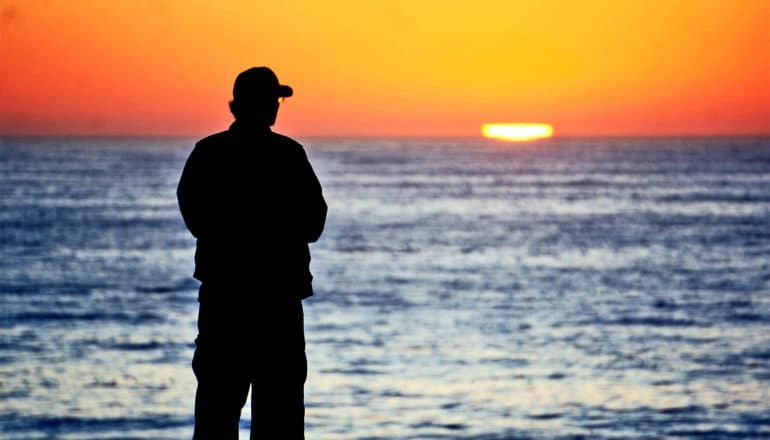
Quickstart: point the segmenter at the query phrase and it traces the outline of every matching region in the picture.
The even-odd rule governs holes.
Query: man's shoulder
[[[222,151],[226,150],[225,146],[231,143],[230,134],[226,131],[215,133],[201,139],[196,142],[192,152],[192,155],[204,161],[218,157]]]
[[[301,144],[295,140],[287,136],[275,132],[271,132],[272,134],[273,142],[282,146],[287,147],[298,150],[304,150]]]
[[[272,143],[271,141],[273,151],[280,151],[283,156],[292,163],[295,163],[307,161],[307,155],[305,150],[301,144],[295,140],[287,136],[273,132],[272,135]]]
[[[221,144],[230,142],[230,137],[229,132],[226,130],[216,133],[212,134],[203,138],[196,142],[196,147],[200,147],[204,148],[210,146],[220,145]]]

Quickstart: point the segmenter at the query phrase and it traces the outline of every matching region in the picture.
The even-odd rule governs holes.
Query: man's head
[[[293,92],[292,88],[286,85],[281,85],[272,70],[267,67],[253,67],[240,73],[236,78],[233,89],[233,99],[230,103],[230,109],[236,119],[252,124],[269,127],[275,123],[280,99],[292,96]]]

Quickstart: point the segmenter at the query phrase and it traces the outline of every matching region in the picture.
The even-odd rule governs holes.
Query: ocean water
[[[770,438],[770,138],[692,139],[564,139],[509,145],[483,140],[304,140],[331,209],[324,237],[312,247],[316,295],[304,303],[310,368],[306,391],[308,439],[383,439]],[[0,139],[0,439],[190,438],[195,380],[190,368],[195,332],[197,282],[191,278],[194,244],[177,211],[174,188],[193,141],[188,139]],[[242,416],[242,439],[250,426],[248,405]]]

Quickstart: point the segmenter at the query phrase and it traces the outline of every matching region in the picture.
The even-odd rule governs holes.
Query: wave
[[[43,311],[39,312],[28,312],[6,313],[0,321],[0,326],[6,327],[30,323],[72,321],[94,322],[103,321],[108,321],[128,324],[133,325],[162,322],[165,318],[161,314],[146,312],[58,312]]]
[[[30,416],[14,413],[3,413],[0,417],[3,421],[3,431],[11,433],[16,432],[44,432],[49,434],[66,433],[95,433],[109,431],[124,431],[161,430],[172,428],[192,426],[193,420],[191,416],[158,415],[149,417],[107,417],[103,418],[64,416],[59,417],[37,416]]]

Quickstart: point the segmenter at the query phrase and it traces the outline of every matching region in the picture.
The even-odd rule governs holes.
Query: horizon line
[[[759,138],[770,137],[770,131],[766,132],[752,133],[743,132],[735,133],[661,133],[649,134],[639,133],[617,134],[572,134],[554,135],[537,141],[575,139],[617,139],[640,138]],[[140,138],[179,139],[202,138],[211,134],[134,133],[14,133],[0,133],[0,138],[68,138],[77,139],[100,138]],[[445,139],[466,140],[475,139],[499,142],[499,140],[489,139],[480,134],[476,135],[452,135],[392,134],[295,134],[288,134],[292,137],[302,139],[320,139],[339,140],[362,139],[395,139],[412,140]],[[284,132],[275,132],[280,134],[288,135]]]

